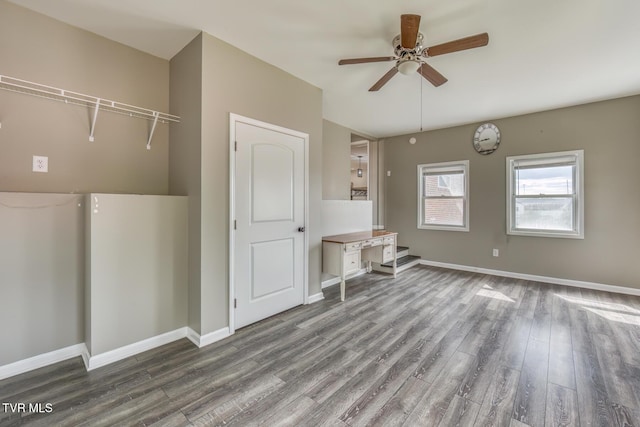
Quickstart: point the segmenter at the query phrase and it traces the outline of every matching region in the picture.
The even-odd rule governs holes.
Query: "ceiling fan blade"
[[[488,45],[489,38],[488,33],[483,33],[476,35],[467,37],[430,47],[424,50],[425,56],[430,57],[480,47]]]
[[[402,14],[401,17],[401,43],[402,47],[409,49],[415,49],[419,30],[420,19],[421,19],[420,15],[408,14]]]
[[[445,77],[432,67],[426,63],[422,63],[418,71],[422,76],[430,82],[436,87],[440,86],[448,81]]]
[[[338,65],[345,65],[365,63],[379,62],[383,62],[390,61],[398,59],[393,56],[386,56],[384,57],[375,57],[361,58],[341,59],[338,63]]]
[[[385,85],[398,71],[396,67],[395,66],[391,69],[380,79],[368,90],[370,91],[377,91]]]

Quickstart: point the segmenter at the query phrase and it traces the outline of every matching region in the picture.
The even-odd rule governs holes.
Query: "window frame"
[[[469,226],[469,160],[456,161],[422,164],[417,165],[417,179],[418,183],[417,188],[417,228],[428,230],[455,231],[469,232]],[[464,179],[464,193],[462,197],[463,205],[463,220],[464,224],[462,226],[452,225],[433,225],[424,223],[424,213],[425,199],[427,199],[424,195],[424,176],[426,171],[432,173],[443,172],[462,172]],[[447,196],[442,196],[435,199],[445,198]],[[453,199],[458,199],[461,197],[450,197]]]
[[[584,239],[584,150],[574,150],[569,151],[510,156],[506,157],[506,231],[508,235],[542,237]],[[516,186],[516,162],[531,162],[533,169],[537,165],[541,166],[564,165],[568,166],[575,165],[573,181],[572,205],[574,229],[570,231],[564,230],[556,230],[521,228],[516,228],[516,196],[515,191]],[[567,195],[550,195],[546,197],[567,197]],[[535,198],[535,196],[527,198]]]

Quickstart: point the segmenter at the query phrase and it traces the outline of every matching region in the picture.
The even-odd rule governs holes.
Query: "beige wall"
[[[355,186],[361,186],[364,178],[358,178],[350,170],[353,166],[351,159],[351,142],[369,139],[369,162],[367,166],[367,173],[369,177],[369,196],[373,204],[373,225],[383,225],[383,214],[381,201],[383,197],[379,190],[380,178],[378,171],[383,154],[382,147],[375,138],[357,133],[353,130],[327,120],[323,120],[323,143],[322,147],[323,161],[322,179],[323,185],[322,192],[324,200],[350,200],[350,182],[354,182]]]
[[[172,144],[185,144],[197,161],[191,159],[171,169],[171,182],[182,182],[184,187],[175,186],[175,191],[185,191],[190,195],[199,194],[200,207],[190,206],[190,221],[194,214],[199,225],[199,265],[192,263],[190,267],[191,287],[199,279],[199,296],[190,299],[190,312],[195,304],[200,311],[200,333],[204,335],[228,326],[228,288],[229,166],[229,114],[234,113],[310,134],[309,167],[309,222],[308,227],[310,239],[309,268],[309,294],[320,293],[321,220],[320,207],[322,188],[322,91],[207,34],[203,33],[184,49],[201,50],[202,75],[201,84],[202,97],[191,99],[185,94],[177,93],[171,100],[172,113],[180,115],[184,111],[201,109],[201,134],[197,136],[197,123],[188,130],[181,131],[182,123],[175,130],[185,139],[174,141],[172,132]],[[190,54],[183,55],[184,51],[172,59],[172,70],[180,68],[183,74],[172,76],[172,86],[197,85],[197,82],[184,82],[189,78],[188,67],[199,67]],[[189,170],[198,167],[199,172]]]
[[[188,299],[189,303],[188,326],[200,334],[201,329],[201,291],[200,287],[201,249],[201,156],[202,112],[202,35],[198,35],[194,40],[173,58],[170,63],[170,88],[171,110],[180,112],[182,118],[179,124],[172,125],[170,129],[169,160],[169,194],[189,196],[189,284]]]
[[[78,196],[67,194],[24,194],[20,192],[39,193],[103,192],[164,194],[168,192],[168,124],[158,124],[150,151],[146,150],[150,121],[104,112],[98,115],[93,143],[88,141],[92,112],[85,108],[0,89],[0,191],[13,192],[2,197],[9,205],[0,207],[0,253],[5,264],[0,266],[0,292],[3,308],[0,312],[0,323],[11,336],[1,336],[0,365],[84,342],[90,318],[85,318],[84,297],[84,226]],[[0,0],[0,74],[165,112],[169,110],[169,62]],[[31,172],[32,155],[49,156],[49,174]],[[39,209],[24,207],[35,204]]]
[[[85,205],[87,228],[87,255],[90,268],[87,272],[85,283],[87,290],[90,324],[88,347],[93,356],[182,328],[187,324],[187,197],[179,197],[143,195],[121,195],[92,193],[86,196]]]
[[[385,220],[386,216],[386,179],[385,156],[385,140],[381,139],[376,142],[376,166],[377,198],[375,211],[377,215],[377,224],[387,229]]]
[[[418,140],[414,146],[408,143],[409,135],[386,139],[385,145],[385,169],[392,171],[392,177],[386,177],[386,207],[388,228],[399,232],[399,243],[411,247],[411,252],[428,260],[521,273],[631,287],[640,289],[640,264],[636,261],[640,250],[640,194],[637,189],[640,178],[640,169],[637,165],[640,155],[640,96],[631,97],[492,121],[501,129],[502,141],[498,150],[489,156],[478,155],[472,148],[471,139],[477,124],[415,134]],[[505,157],[514,155],[571,150],[584,148],[585,164],[585,240],[515,236],[506,236]],[[470,160],[470,232],[420,230],[416,228],[417,196],[417,164],[466,159]],[[492,258],[492,248],[500,249],[500,257]]]
[[[325,200],[350,200],[350,183],[351,179],[350,168],[350,154],[351,130],[328,120],[323,120],[323,135],[322,154],[323,158],[322,189],[322,198]]]
[[[146,150],[150,121],[106,112],[99,113],[95,129],[95,142],[88,141],[92,112],[86,108],[12,92],[0,90],[0,151],[0,191],[51,192],[91,192],[167,194],[168,188],[168,124],[159,124],[154,135],[151,150]],[[144,53],[6,2],[0,0],[0,73],[4,75],[151,109],[169,112],[169,62]],[[35,173],[31,171],[33,155],[49,156],[49,173]]]
[[[83,196],[67,194],[46,194],[0,193],[0,366],[83,342],[85,329],[83,311],[84,282],[83,225]]]

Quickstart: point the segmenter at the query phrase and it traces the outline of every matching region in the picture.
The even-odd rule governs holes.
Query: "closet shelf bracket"
[[[99,110],[100,108],[100,98],[97,98],[97,100],[94,111],[93,120],[91,124],[91,127],[89,139],[90,142],[94,142],[94,135],[95,127]]]
[[[175,115],[164,113],[149,109],[135,106],[80,93],[28,81],[3,75],[0,75],[0,89],[21,93],[81,106],[88,108],[93,109],[93,119],[89,137],[89,141],[93,142],[95,140],[94,135],[95,127],[99,110],[107,111],[138,118],[149,120],[153,122],[150,132],[146,147],[150,149],[151,140],[153,136],[158,121],[163,123],[180,122],[180,117]]]
[[[151,142],[155,129],[158,119],[159,113],[154,111],[153,114],[154,114],[154,118],[152,126],[150,130],[150,132],[147,144],[146,146],[147,150],[150,150],[151,148]]]

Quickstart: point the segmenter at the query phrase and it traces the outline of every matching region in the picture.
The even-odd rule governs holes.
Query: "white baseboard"
[[[0,380],[36,369],[40,368],[75,357],[81,356],[85,348],[86,348],[84,343],[80,343],[57,350],[35,356],[14,362],[6,365],[0,366]]]
[[[638,296],[640,296],[640,289],[590,282],[550,277],[498,270],[489,269],[477,267],[446,263],[426,260],[422,259],[419,264],[424,265],[451,269],[492,275],[511,278],[528,280],[581,288],[610,292]]]
[[[321,288],[323,289],[330,286],[337,284],[341,282],[341,277],[337,276],[326,280],[321,283]],[[366,273],[367,273],[366,267],[357,271],[357,272],[350,275],[346,276],[346,280],[365,274]]]
[[[372,228],[374,230],[384,230],[384,225],[380,224],[378,225],[373,225]]]
[[[230,331],[229,327],[225,327],[220,329],[204,335],[202,336],[191,328],[187,328],[187,333],[186,337],[196,345],[200,348],[221,340],[230,336]]]
[[[89,371],[146,351],[170,343],[179,339],[187,337],[187,328],[183,327],[175,330],[134,343],[103,353],[92,356],[87,353],[84,357],[87,371]]]
[[[0,380],[59,362],[75,357],[81,356],[87,371],[89,371],[172,342],[186,337],[200,348],[230,336],[229,328],[226,327],[205,335],[201,336],[190,328],[184,327],[175,330],[115,349],[110,351],[92,356],[84,342],[78,344],[11,363],[0,367]]]
[[[81,344],[83,345],[82,354],[81,354],[85,367],[85,368],[87,371],[90,364],[90,354],[89,350],[86,345],[86,343]]]
[[[324,300],[324,296],[323,292],[320,292],[318,293],[310,296],[309,295],[307,304],[312,304],[319,301]]]
[[[341,282],[341,278],[336,276],[336,277],[331,278],[326,280],[321,283],[321,288],[324,289],[327,287],[337,284]]]

